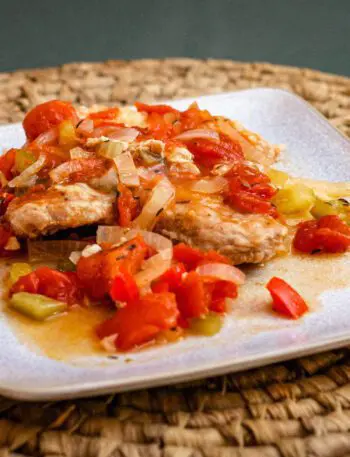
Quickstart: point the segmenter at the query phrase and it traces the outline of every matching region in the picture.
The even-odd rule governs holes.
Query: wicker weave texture
[[[143,391],[93,399],[40,404],[0,399],[0,456],[113,457],[350,457],[350,350],[344,349],[255,370],[201,381],[187,385]],[[25,111],[34,105],[48,99],[61,98],[81,104],[131,103],[136,99],[147,101],[200,95],[260,86],[278,87],[292,90],[313,104],[339,129],[350,136],[350,79],[306,69],[279,66],[262,63],[245,63],[226,61],[173,59],[169,60],[115,61],[101,63],[77,63],[55,68],[0,74],[0,122],[11,122],[21,120]]]

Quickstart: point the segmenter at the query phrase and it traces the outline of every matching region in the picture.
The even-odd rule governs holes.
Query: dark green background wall
[[[350,0],[174,0],[99,0],[46,1],[40,0],[0,0],[0,71],[29,67],[56,65],[61,63],[80,60],[102,60],[107,59],[178,56],[228,58],[240,60],[256,60],[310,67],[332,72],[350,75]]]

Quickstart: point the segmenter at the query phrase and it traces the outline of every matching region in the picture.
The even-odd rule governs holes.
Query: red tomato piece
[[[157,294],[151,293],[142,297],[137,301],[129,303],[124,307],[118,310],[112,318],[99,325],[97,329],[97,335],[101,339],[114,334],[117,335],[115,343],[118,349],[125,351],[149,342],[162,330],[168,330],[176,326],[179,313],[176,303],[175,295],[171,293],[163,293]]]
[[[152,292],[175,292],[182,282],[182,276],[186,271],[185,265],[181,263],[177,263],[169,269],[155,281],[152,285]]]
[[[13,148],[9,150],[4,154],[0,156],[0,171],[3,173],[7,180],[11,180],[13,178],[13,174],[12,171],[15,164],[16,151],[17,150]]]
[[[119,272],[121,267],[127,272],[132,275],[136,273],[140,268],[142,263],[147,256],[149,251],[147,246],[141,236],[137,236],[120,246],[99,252],[88,257],[81,257],[77,265],[77,274],[80,281],[85,290],[90,297],[97,300],[108,297],[112,286],[113,280]]]
[[[114,301],[125,302],[131,302],[139,299],[139,292],[138,287],[132,275],[126,271],[121,267],[119,271],[113,280],[112,285],[110,292],[110,296]]]
[[[131,191],[131,190],[124,185],[119,183],[118,188],[119,195],[117,203],[118,209],[119,218],[118,222],[120,226],[125,227],[129,227],[133,219],[137,216],[138,204],[137,200],[135,200]]]
[[[306,221],[299,224],[298,228],[293,241],[293,245],[296,250],[306,253],[320,252],[337,253],[345,252],[350,247],[350,229],[337,215],[335,215],[321,217],[318,221]]]
[[[268,283],[266,287],[269,291],[272,297],[273,301],[273,309],[279,313],[285,315],[294,319],[298,318],[308,311],[308,307],[304,300],[295,289],[294,289],[287,283],[282,279],[277,277],[273,277]]]
[[[195,129],[201,126],[204,122],[212,120],[211,114],[206,110],[200,110],[197,103],[193,103],[188,109],[181,113],[180,120],[181,132],[188,130]],[[176,132],[180,134],[180,131]]]
[[[74,273],[65,273],[46,267],[41,267],[33,272],[20,278],[12,287],[10,291],[11,295],[15,293],[24,291],[30,293],[36,293],[70,304],[80,303],[82,296],[82,292],[79,287],[77,279]]]
[[[116,119],[120,110],[118,109],[120,108],[110,108],[105,110],[93,113],[88,114],[88,118],[93,119],[100,119],[111,120]]]
[[[138,111],[150,113],[157,113],[162,115],[168,113],[179,113],[179,111],[175,109],[168,105],[150,105],[139,102],[136,102],[135,105]]]
[[[244,159],[244,157],[241,145],[237,142],[233,142],[232,140],[221,137],[220,142],[218,143],[209,140],[201,139],[190,141],[185,144],[192,154],[193,153],[195,159],[198,163],[210,168],[219,163],[235,161]]]
[[[78,120],[78,116],[75,109],[71,103],[58,100],[52,100],[38,105],[28,112],[23,121],[23,125],[27,138],[32,142],[37,136],[53,127],[58,125],[65,120],[72,120],[75,124]]]
[[[205,315],[208,313],[211,300],[211,290],[205,287],[203,279],[195,271],[191,271],[183,280],[181,286],[177,289],[176,294],[180,314],[186,319],[200,317]]]

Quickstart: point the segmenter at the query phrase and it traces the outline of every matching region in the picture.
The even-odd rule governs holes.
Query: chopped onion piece
[[[38,146],[42,146],[47,144],[52,143],[58,138],[58,128],[54,127],[50,129],[49,130],[42,133],[32,142],[32,145]]]
[[[191,189],[192,191],[207,194],[214,194],[219,192],[223,190],[227,185],[227,180],[221,176],[217,176],[211,179],[204,179],[197,181],[192,184]]]
[[[76,129],[76,132],[81,135],[87,137],[91,136],[93,132],[94,128],[94,124],[92,119],[84,119],[84,120],[80,122]]]
[[[21,174],[17,176],[8,183],[8,187],[27,187],[31,186],[35,183],[37,178],[36,174],[44,167],[46,160],[45,155],[41,154],[36,162],[35,162],[24,170]]]
[[[129,240],[133,238],[138,235],[141,235],[146,243],[148,245],[159,251],[157,252],[167,250],[172,252],[172,248],[173,248],[171,240],[159,234],[143,230],[133,229],[128,229],[123,227],[117,226],[99,226],[97,230],[97,236],[96,240],[99,245],[104,243],[111,244],[118,244]]]
[[[99,137],[103,136],[109,139],[119,140],[122,141],[131,142],[135,140],[139,134],[139,132],[137,129],[126,127],[121,127],[105,126],[103,127],[98,127],[94,129],[92,136],[95,137]]]
[[[78,265],[77,264],[82,256],[82,252],[80,251],[72,251],[70,255],[69,254],[69,259],[74,265]]]
[[[140,184],[138,173],[132,157],[130,152],[128,151],[122,154],[121,154],[113,159],[116,165],[120,181],[127,186],[134,187],[138,187]]]
[[[141,271],[134,275],[134,278],[139,288],[147,287],[152,281],[156,279],[164,273],[170,268],[172,259],[172,249],[170,250],[166,249],[153,256],[149,259],[144,262]]]
[[[206,129],[195,129],[193,130],[188,130],[176,136],[175,139],[182,141],[191,141],[197,139],[206,139],[218,142],[220,139],[218,132],[214,130]]]
[[[75,173],[73,172],[81,171],[82,167],[82,161],[78,159],[74,159],[65,162],[55,168],[49,172],[50,179],[51,179],[53,183],[58,183],[63,181],[68,178],[70,174]]]
[[[119,334],[112,334],[102,339],[100,342],[105,351],[110,353],[114,353],[116,352],[116,348],[115,341],[118,335]]]
[[[86,158],[90,158],[92,157],[92,153],[83,149],[80,147],[76,147],[74,148],[73,148],[69,151],[71,160],[72,159]]]
[[[231,282],[237,285],[242,285],[245,281],[245,275],[242,271],[235,267],[230,265],[219,263],[207,263],[209,264],[200,265],[196,270],[199,275],[203,276],[217,279]]]
[[[3,172],[1,170],[0,173],[0,183],[1,187],[5,187],[8,183],[8,181],[5,176]]]
[[[5,250],[14,251],[19,250],[21,246],[20,245],[20,244],[15,236],[11,236],[8,241],[4,247]]]
[[[134,227],[138,227],[142,229],[152,229],[157,219],[160,215],[169,205],[173,200],[175,196],[175,190],[173,186],[167,178],[163,177],[153,189],[151,195],[149,199],[144,206],[140,214],[133,222]]]
[[[110,159],[114,159],[115,158],[125,151],[128,147],[128,143],[127,142],[112,140],[110,140],[105,142],[101,143],[98,149],[98,154],[102,156]]]
[[[84,248],[81,253],[82,257],[88,257],[101,251],[103,249],[97,244],[91,244],[93,245],[89,245]]]
[[[66,259],[71,253],[73,251],[80,251],[90,244],[90,243],[86,241],[66,240],[57,240],[35,241],[28,240],[28,250],[29,262],[39,262],[54,261],[62,259]]]

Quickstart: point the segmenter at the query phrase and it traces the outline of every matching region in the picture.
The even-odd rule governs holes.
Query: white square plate
[[[4,314],[0,317],[0,394],[20,399],[33,400],[72,398],[161,385],[240,370],[336,347],[350,343],[350,259],[348,254],[331,260],[299,260],[295,263],[285,264],[280,260],[252,273],[252,293],[271,276],[276,274],[290,280],[304,296],[312,301],[317,296],[311,311],[301,320],[294,322],[270,313],[266,304],[267,297],[250,300],[250,306],[246,305],[244,294],[236,309],[227,317],[222,331],[211,338],[191,337],[172,345],[156,347],[113,360],[100,357],[88,357],[83,360],[73,360],[69,362],[56,361],[33,351],[19,341]],[[197,98],[201,108],[238,120],[248,128],[259,133],[271,142],[286,144],[287,152],[283,154],[281,165],[293,174],[313,178],[333,180],[350,180],[350,143],[310,106],[301,99],[286,91],[271,89],[254,89],[244,91]],[[25,139],[20,124],[0,126],[0,148],[21,145]],[[176,107],[184,109],[193,100],[182,100],[171,103]]]

